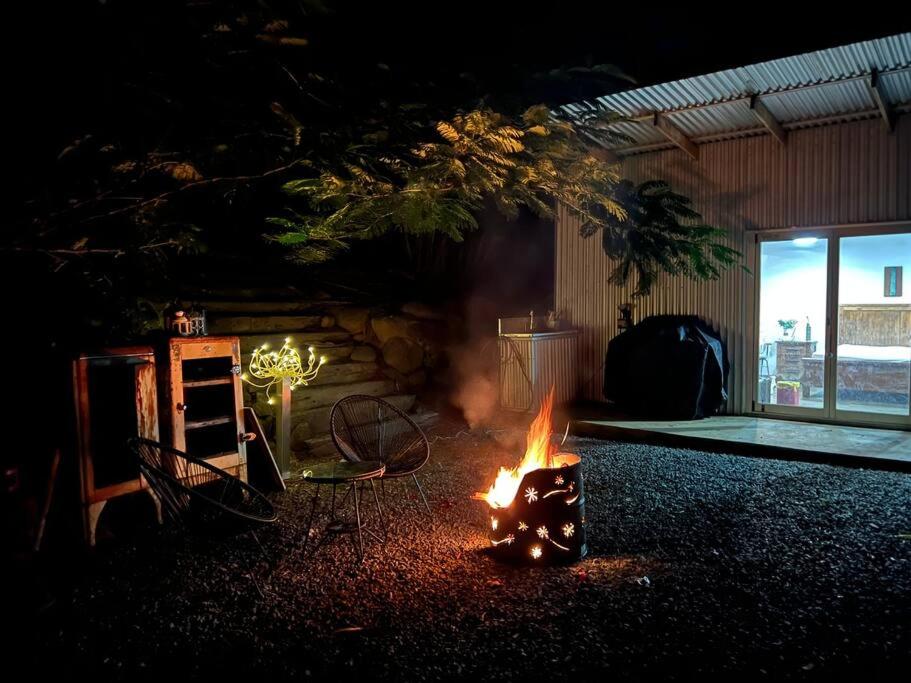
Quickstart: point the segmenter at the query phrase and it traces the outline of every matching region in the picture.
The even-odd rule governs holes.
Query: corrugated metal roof
[[[876,104],[870,94],[869,77],[874,70],[879,73],[880,90],[887,102],[898,111],[911,111],[911,32],[896,35],[626,91],[597,98],[600,104],[624,116],[632,118],[662,114],[695,142],[754,135],[763,130],[749,103],[750,95],[757,95],[778,122],[787,129],[876,116]],[[627,135],[633,142],[629,145],[618,145],[617,150],[641,151],[643,147],[654,148],[672,145],[648,120],[614,124],[612,128]],[[586,103],[565,106],[564,111],[576,113],[588,107]]]

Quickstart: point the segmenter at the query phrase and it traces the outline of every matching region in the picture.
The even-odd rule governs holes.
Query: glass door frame
[[[753,252],[749,261],[753,271],[753,292],[749,300],[752,307],[751,326],[746,337],[749,351],[744,357],[750,359],[744,379],[750,388],[748,393],[750,413],[754,415],[823,422],[855,426],[887,427],[911,430],[911,415],[898,415],[837,409],[837,363],[839,282],[841,238],[864,236],[911,233],[911,221],[898,223],[839,226],[820,228],[794,228],[750,231],[754,237],[750,244]],[[763,242],[786,241],[811,237],[827,240],[826,328],[824,334],[824,402],[821,408],[760,403],[758,380],[759,326],[761,287],[761,246]]]

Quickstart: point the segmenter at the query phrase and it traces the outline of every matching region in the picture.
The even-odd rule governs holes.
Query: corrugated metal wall
[[[747,230],[911,220],[911,116],[899,116],[894,133],[888,133],[878,119],[790,132],[786,146],[767,135],[702,145],[698,162],[690,159],[683,151],[671,150],[628,157],[624,162],[624,175],[634,180],[665,179],[676,190],[690,197],[709,223],[729,229],[729,243],[746,254]],[[607,283],[612,263],[602,252],[599,238],[583,239],[578,235],[578,221],[563,207],[556,217],[555,304],[566,320],[581,330],[579,341],[580,392],[586,398],[600,399],[604,357],[608,341],[617,334],[617,305],[631,300],[632,287],[616,287]],[[715,325],[726,338],[733,369],[728,412],[742,412],[747,406],[740,368],[744,367],[744,340],[752,291],[752,275],[735,269],[716,282],[700,283],[680,278],[663,278],[649,296],[635,302],[634,321],[657,313],[691,313],[701,315]]]

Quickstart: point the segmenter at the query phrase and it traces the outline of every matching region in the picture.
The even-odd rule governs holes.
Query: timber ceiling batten
[[[682,131],[669,120],[667,116],[656,112],[653,117],[653,125],[670,141],[689,155],[693,160],[698,160],[699,156],[699,150],[697,145]]]
[[[874,68],[871,72],[869,83],[870,93],[873,100],[884,122],[886,129],[891,133],[894,129],[894,112],[882,90],[881,80],[879,72]]]
[[[759,120],[782,145],[786,144],[787,137],[787,133],[774,116],[760,99],[759,96],[754,94],[750,99],[750,108]]]

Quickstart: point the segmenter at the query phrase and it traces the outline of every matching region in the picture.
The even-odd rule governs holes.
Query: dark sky
[[[357,45],[424,62],[430,67],[460,65],[469,68],[501,69],[508,74],[510,67],[544,69],[562,66],[610,63],[621,67],[641,84],[649,84],[896,33],[911,29],[911,12],[880,10],[874,12],[842,11],[833,3],[775,3],[766,5],[736,2],[713,5],[690,2],[662,3],[629,1],[624,3],[569,0],[543,2],[500,0],[469,2],[425,3],[422,13],[401,9],[405,3],[337,3],[342,29],[333,39],[345,41],[355,49]],[[430,7],[439,7],[446,17],[437,19]]]
[[[832,2],[814,8],[736,3],[701,8],[697,3],[585,2],[570,0],[543,2],[504,0],[434,2],[359,2],[331,0],[295,0],[295,6],[324,2],[329,11],[308,13],[304,33],[315,50],[349,69],[370,69],[382,61],[405,75],[410,71],[421,77],[467,72],[484,75],[487,91],[525,89],[529,74],[561,67],[613,64],[643,85],[910,30],[911,12],[898,16],[881,6],[874,12],[837,10]],[[174,37],[173,60],[180,61],[181,34],[188,30],[180,18],[186,3],[163,0],[76,0],[67,2],[28,0],[10,11],[2,44],[6,114],[13,122],[7,129],[15,132],[7,150],[14,162],[37,165],[105,114],[99,93],[110,92],[110,82],[144,69],[154,69],[157,56],[143,58],[144,42],[153,33],[158,46]],[[192,6],[236,12],[242,1],[191,0]],[[546,101],[580,99],[569,89]]]
[[[313,14],[307,37],[316,48],[330,47],[339,59],[354,63],[393,62],[428,71],[462,70],[492,72],[506,80],[517,72],[602,63],[615,64],[643,85],[911,30],[911,13],[883,6],[872,12],[837,10],[834,3],[763,6],[736,2],[714,5],[691,3],[599,2],[572,0],[544,2],[505,0],[434,2],[358,2],[350,0],[321,0],[329,11]],[[4,66],[15,84],[36,91],[57,87],[65,90],[88,75],[85,70],[118,58],[116,33],[140,35],[154,13],[172,22],[169,6],[185,4],[171,0],[74,0],[67,2],[31,0],[12,12],[22,15],[9,21],[3,49],[7,53]],[[158,7],[131,21],[130,6]],[[213,0],[192,0],[191,4],[231,6],[242,4]],[[182,27],[174,24],[171,29],[178,35]]]

